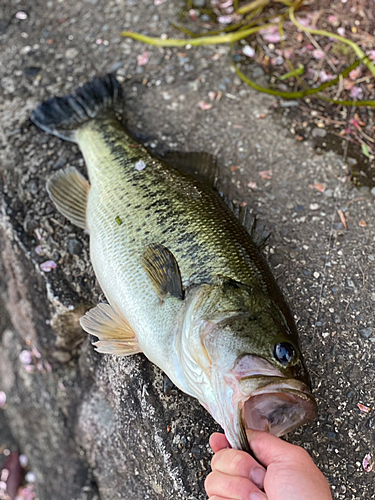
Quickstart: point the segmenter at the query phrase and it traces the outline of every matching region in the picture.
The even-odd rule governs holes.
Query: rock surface
[[[154,148],[204,150],[218,155],[223,175],[238,202],[246,202],[272,231],[267,257],[295,313],[305,356],[312,376],[319,407],[319,420],[294,433],[289,439],[307,449],[329,479],[335,499],[349,500],[374,498],[374,472],[364,472],[361,462],[366,453],[375,454],[375,359],[374,198],[353,188],[346,178],[345,160],[331,153],[318,154],[309,142],[298,143],[289,135],[287,118],[274,110],[275,99],[250,91],[230,70],[227,47],[216,46],[185,50],[150,48],[119,36],[121,29],[132,29],[154,35],[176,35],[167,20],[174,20],[183,2],[165,2],[157,8],[151,0],[68,1],[12,0],[1,6],[0,140],[0,388],[8,397],[0,416],[8,423],[0,426],[0,440],[9,428],[14,438],[6,437],[7,446],[18,446],[28,456],[40,500],[205,499],[203,484],[211,455],[207,443],[210,432],[219,429],[199,403],[174,389],[166,392],[164,375],[141,355],[123,359],[95,354],[77,321],[84,311],[98,302],[101,293],[89,264],[88,237],[57,214],[45,192],[45,178],[61,167],[75,165],[84,173],[83,161],[76,146],[46,135],[31,125],[28,116],[35,105],[49,96],[70,92],[75,85],[99,73],[117,69],[125,92],[125,119],[131,132]],[[223,93],[210,110],[199,109],[199,101],[210,102],[209,91]],[[149,50],[149,63],[138,67],[137,56]],[[57,267],[45,273],[40,266],[51,259]],[[313,187],[316,182],[326,186],[323,193]],[[370,408],[369,413],[359,410],[357,402]],[[273,170],[269,180],[259,172]]]

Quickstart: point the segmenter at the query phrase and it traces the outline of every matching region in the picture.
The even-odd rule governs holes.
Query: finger
[[[252,493],[262,493],[258,487],[253,484],[250,480],[239,476],[231,476],[218,471],[212,471],[207,477],[205,481],[205,488],[209,497],[214,496],[224,496],[224,498],[228,498],[234,500],[249,500]]]
[[[215,495],[209,497],[209,500],[233,500],[227,497],[223,497]]]
[[[253,458],[248,454],[244,452],[232,449],[222,449],[213,456],[211,463],[212,471],[218,471],[229,475],[238,476],[249,479],[262,490],[264,486],[265,469]]]
[[[292,458],[303,460],[310,458],[308,454],[304,449],[286,442],[281,439],[266,432],[260,431],[255,431],[251,429],[247,429],[247,436],[251,447],[257,459],[267,468],[272,463],[279,462],[290,462]]]
[[[226,448],[230,448],[230,445],[224,434],[218,433],[213,433],[210,438],[209,442],[212,449],[214,453],[216,453],[220,450]]]

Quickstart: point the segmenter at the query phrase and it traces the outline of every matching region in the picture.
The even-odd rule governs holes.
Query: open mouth
[[[265,431],[269,432],[274,435],[280,436],[315,418],[317,413],[316,403],[309,390],[306,385],[301,382],[294,379],[288,379],[280,377],[263,377],[252,376],[242,378],[239,383],[241,392],[248,395],[247,399],[242,400],[238,405],[240,425],[244,430],[249,429]]]

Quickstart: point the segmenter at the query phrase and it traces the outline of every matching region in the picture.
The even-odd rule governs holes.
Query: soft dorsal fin
[[[266,227],[266,223],[259,223],[259,220],[256,215],[251,214],[247,207],[240,207],[239,218],[240,223],[247,230],[251,237],[253,242],[257,246],[259,250],[263,250],[266,246],[271,234]]]
[[[231,201],[224,197],[224,202],[233,213],[238,219],[240,224],[244,227],[251,237],[253,243],[257,246],[259,250],[263,250],[266,245],[271,233],[266,229],[266,223],[259,224],[257,216],[251,213],[247,206],[242,206],[235,203]]]
[[[171,295],[180,299],[184,299],[184,289],[183,289],[181,276],[178,264],[173,254],[165,247],[159,244],[152,244],[146,248],[142,256],[142,265],[150,279],[155,290],[160,299],[163,301],[169,292]]]
[[[86,214],[87,198],[90,187],[89,182],[74,167],[70,167],[57,172],[47,181],[47,190],[51,199],[58,209],[70,222],[83,229],[87,229],[86,220]]]
[[[168,163],[175,168],[188,174],[195,178],[207,186],[208,186],[216,190],[218,177],[218,167],[216,157],[206,152],[187,152],[173,151],[171,152],[167,152],[161,156],[162,160]]]
[[[99,340],[93,344],[98,352],[121,355],[125,356],[141,352],[136,336],[126,319],[122,315],[121,313],[116,311],[108,304],[101,303],[87,312],[80,320],[80,324],[85,331],[99,338]]]

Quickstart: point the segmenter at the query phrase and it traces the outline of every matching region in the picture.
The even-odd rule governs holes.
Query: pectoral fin
[[[58,209],[70,222],[83,229],[87,229],[86,220],[86,214],[87,198],[90,187],[89,182],[80,174],[76,168],[72,167],[59,171],[48,180],[47,185],[47,190],[51,199]]]
[[[181,276],[178,264],[173,254],[164,246],[158,244],[154,244],[147,247],[142,256],[142,265],[150,279],[155,290],[160,299],[163,301],[168,293],[182,300],[184,299],[184,289],[183,289]]]
[[[93,344],[98,352],[121,355],[125,356],[141,352],[136,336],[134,332],[124,317],[107,304],[101,303],[94,308],[87,312],[80,320],[80,324],[85,331],[99,338],[99,340]]]

